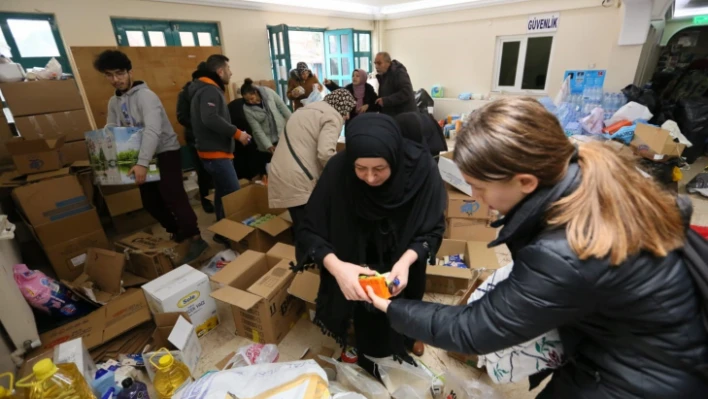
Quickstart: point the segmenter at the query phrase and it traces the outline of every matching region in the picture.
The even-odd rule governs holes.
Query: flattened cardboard
[[[61,177],[43,180],[14,189],[12,193],[13,198],[20,208],[31,225],[38,226],[60,220],[86,211],[92,208],[76,176],[72,175],[66,175]],[[44,174],[43,176],[51,177]]]
[[[66,163],[63,153],[64,139],[64,135],[56,139],[46,139],[26,140],[22,138],[14,138],[5,143],[8,152],[12,157],[13,162],[18,172],[24,174],[30,174],[50,171],[62,168]]]
[[[494,213],[488,205],[455,189],[451,185],[446,185],[447,197],[448,195],[447,206],[445,212],[445,216],[448,218],[456,218],[479,219],[488,220],[494,218]]]
[[[483,241],[490,242],[496,239],[497,235],[497,229],[487,226],[489,225],[489,221],[478,219],[471,219],[449,218],[446,221],[446,225],[445,238],[457,240],[472,241]]]
[[[630,144],[631,147],[635,148],[640,155],[651,160],[660,161],[666,159],[679,157],[687,146],[674,141],[669,131],[658,127],[645,124],[637,124],[633,140]]]
[[[174,267],[174,263],[183,258],[188,250],[189,242],[184,242],[180,244],[170,241],[164,240],[147,233],[139,232],[121,239],[115,243],[115,250],[122,253],[128,253],[128,270],[134,274],[147,279],[152,280],[171,271]]]
[[[0,89],[10,109],[15,117],[33,115],[52,113],[84,109],[83,101],[75,81],[71,79],[65,80],[43,80],[23,82],[3,83],[0,84]]]
[[[227,219],[222,219],[208,229],[216,234],[218,234],[230,239],[232,241],[239,243],[241,243],[247,236],[255,231],[255,229],[238,222]]]
[[[57,138],[62,135],[66,135],[66,141],[71,142],[83,140],[85,132],[93,130],[89,121],[87,113],[83,108],[78,110],[28,116],[15,118],[15,125],[21,136],[27,139],[50,139]]]
[[[74,292],[96,304],[105,304],[119,295],[123,292],[121,280],[124,272],[125,264],[125,256],[122,254],[98,248],[88,248],[83,272],[79,277],[71,282],[63,281]]]
[[[473,196],[472,188],[464,179],[462,173],[452,160],[453,152],[448,152],[440,155],[438,165],[439,171],[443,180],[461,192],[469,196]]]

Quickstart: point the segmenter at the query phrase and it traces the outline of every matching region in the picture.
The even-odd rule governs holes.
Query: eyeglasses
[[[111,80],[120,79],[125,77],[128,73],[128,71],[124,70],[119,70],[121,71],[111,72],[105,72],[104,75],[106,79]]]

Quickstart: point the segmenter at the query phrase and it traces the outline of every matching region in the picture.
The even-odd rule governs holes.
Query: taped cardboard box
[[[490,227],[490,220],[475,219],[447,218],[446,221],[446,229],[444,237],[449,239],[469,241],[479,241],[490,242],[496,239],[497,235],[497,229]]]
[[[71,79],[65,80],[43,80],[23,82],[3,83],[0,84],[0,89],[10,109],[15,117],[33,115],[52,113],[84,109],[83,101],[75,81]]]
[[[447,183],[468,196],[473,196],[472,187],[468,184],[467,184],[461,172],[452,160],[453,152],[448,152],[440,155],[438,163],[439,171],[443,180]]]
[[[236,331],[238,335],[260,343],[278,344],[295,325],[303,309],[303,302],[288,294],[287,288],[292,282],[295,276],[289,269],[289,262],[271,255],[248,250],[211,277],[212,282],[219,284],[220,288],[212,293],[212,297],[218,301],[231,305]]]
[[[651,160],[658,161],[681,156],[686,146],[674,141],[669,131],[655,126],[644,124],[637,124],[632,142],[629,144],[632,148],[636,149],[637,153],[642,156]]]
[[[154,380],[156,368],[152,363],[157,363],[160,357],[165,352],[158,352],[159,349],[166,348],[173,356],[176,360],[181,362],[186,365],[195,379],[201,377],[197,373],[197,366],[202,349],[197,336],[196,330],[189,317],[186,313],[164,313],[154,315],[154,319],[156,327],[148,345],[142,353],[146,368],[150,381]]]
[[[255,184],[246,187],[226,196],[222,200],[226,217],[209,228],[213,232],[221,235],[237,243],[241,250],[248,249],[260,252],[266,252],[279,242],[292,244],[291,223],[278,216],[255,227],[251,227],[241,223],[254,215],[281,215],[286,209],[272,209],[268,207],[268,200],[267,187]]]
[[[201,337],[218,326],[219,320],[214,299],[210,296],[211,292],[211,286],[209,280],[209,276],[185,264],[142,286],[145,293],[148,303],[153,314],[176,312],[187,312],[195,327],[197,336]]]
[[[96,347],[143,323],[151,320],[151,315],[142,290],[131,288],[105,305],[85,316],[39,335],[42,343],[42,348],[51,348],[57,345],[79,337],[83,338],[85,346],[89,349]]]
[[[71,142],[84,140],[84,134],[89,131],[93,130],[89,121],[86,110],[82,109],[77,110],[20,117],[14,118],[16,127],[22,137],[26,139],[50,139],[57,138],[61,135],[66,135],[66,142]]]
[[[122,278],[126,262],[124,254],[98,248],[88,248],[87,254],[82,273],[74,281],[61,280],[70,289],[86,300],[97,305],[104,305],[124,292]]]
[[[452,240],[444,239],[436,255],[436,259],[442,259],[446,256],[459,255],[464,255],[464,262],[468,268],[461,268],[449,266],[428,265],[426,271],[426,292],[450,295],[458,295],[466,291],[477,282],[483,269],[497,269],[499,265],[495,251],[487,247],[485,242]]]
[[[13,190],[12,195],[15,202],[20,208],[30,225],[36,226],[57,221],[92,209],[83,189],[76,176],[70,174],[70,168],[65,168],[50,174],[40,174],[47,177],[57,176],[55,178],[49,178],[21,186]]]
[[[115,243],[116,251],[128,254],[128,262],[127,269],[132,273],[151,281],[173,270],[175,263],[184,258],[189,248],[189,242],[177,243],[173,241],[165,240],[144,232],[138,232],[122,239]]]
[[[467,195],[459,191],[448,184],[446,184],[447,200],[445,215],[448,218],[479,219],[490,220],[495,218],[497,212],[491,209],[488,205],[481,201]]]
[[[45,172],[60,169],[67,164],[63,154],[63,149],[65,138],[66,137],[62,136],[56,139],[42,139],[28,140],[21,138],[14,138],[5,143],[8,152],[11,156],[16,169],[20,174],[29,174]]]
[[[89,157],[88,152],[85,141],[81,140],[64,144],[62,151],[64,158],[65,162],[70,165],[78,161],[88,161]]]

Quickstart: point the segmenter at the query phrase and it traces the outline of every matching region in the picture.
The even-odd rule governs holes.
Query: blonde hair
[[[551,205],[546,214],[546,223],[550,226],[565,226],[569,245],[580,259],[609,257],[612,266],[619,265],[632,255],[644,250],[658,257],[666,256],[669,252],[683,246],[685,231],[680,212],[673,196],[659,187],[653,180],[644,178],[636,168],[635,164],[601,143],[581,144],[578,149],[578,163],[582,172],[582,181],[574,192]],[[538,178],[540,186],[551,186],[561,181],[576,150],[566,137],[557,119],[534,99],[517,97],[497,100],[475,111],[466,122],[458,134],[454,154],[454,161],[465,174],[482,181],[507,181],[519,174],[531,174]]]

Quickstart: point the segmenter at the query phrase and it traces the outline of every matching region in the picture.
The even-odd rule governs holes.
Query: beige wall
[[[222,36],[221,40],[225,55],[231,59],[231,68],[234,74],[234,81],[239,82],[246,77],[257,79],[272,78],[266,29],[266,25],[286,24],[292,26],[324,28],[332,29],[343,28],[352,28],[364,30],[373,30],[373,21],[297,14],[289,14],[203,6],[197,6],[137,0],[0,0],[0,11],[23,12],[37,12],[54,14],[66,47],[77,46],[106,46],[117,45],[111,22],[109,17],[119,17],[152,19],[218,22]]]
[[[633,82],[642,46],[618,46],[617,42],[622,23],[623,8],[602,8],[596,0],[538,0],[536,1],[426,16],[386,21],[383,37],[383,48],[407,67],[415,88],[427,88],[439,83],[445,90],[445,97],[456,97],[460,92],[489,93],[492,88],[494,66],[496,54],[496,37],[526,34],[527,15],[560,12],[559,28],[555,36],[549,71],[548,93],[554,96],[561,84],[564,71],[570,69],[607,69],[606,87],[612,90],[618,90]]]

